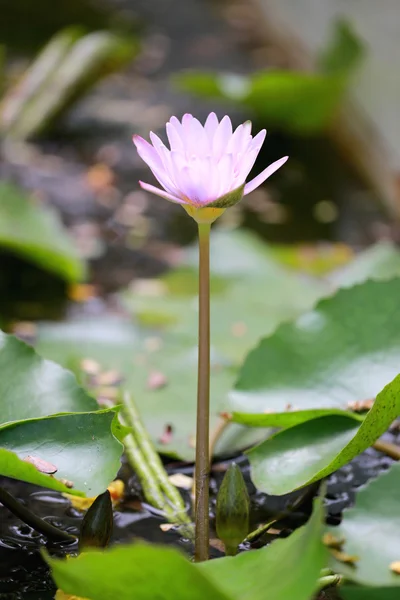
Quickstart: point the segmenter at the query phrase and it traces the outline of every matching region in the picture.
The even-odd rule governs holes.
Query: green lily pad
[[[80,258],[72,241],[62,226],[57,214],[48,206],[44,206],[30,198],[15,186],[8,183],[0,183],[0,246],[2,246],[71,282],[83,279],[85,272],[84,264]]]
[[[309,420],[282,431],[248,451],[251,467],[251,477],[257,488],[270,494],[281,495],[304,486],[327,476],[347,463],[374,443],[388,428],[395,418],[400,415],[400,374],[378,394],[374,404],[361,424],[358,419],[336,415]]]
[[[207,597],[217,600],[230,600],[220,587],[216,586],[178,551],[171,548],[154,546],[138,542],[130,546],[117,546],[105,552],[89,550],[76,558],[68,560],[57,560],[45,557],[51,567],[53,577],[58,587],[67,593],[95,600],[129,600],[133,597],[138,600],[203,600]]]
[[[313,419],[330,416],[337,416],[348,417],[360,421],[364,420],[361,415],[357,415],[351,412],[338,409],[310,409],[312,410],[293,411],[289,411],[285,413],[263,413],[259,414],[234,412],[232,415],[232,421],[251,427],[280,427],[285,428],[294,426]]]
[[[329,408],[346,409],[349,402],[371,399],[400,372],[400,312],[397,307],[400,290],[400,278],[389,281],[368,281],[349,289],[339,290],[334,296],[320,301],[312,312],[304,314],[294,322],[281,325],[270,337],[264,338],[256,348],[248,354],[226,407],[228,411],[253,413],[273,412],[291,415],[286,409],[289,404],[292,411]]]
[[[69,493],[80,496],[84,496],[83,492],[69,488],[55,477],[40,473],[34,465],[21,459],[13,452],[0,448],[0,475],[16,479],[17,479],[61,492]]]
[[[0,332],[0,424],[27,419],[42,417],[61,412],[86,412],[98,409],[96,401],[85,392],[83,388],[79,387],[73,374],[53,362],[42,359],[33,348],[11,335]]]
[[[350,287],[356,284],[364,282],[368,279],[379,280],[386,280],[400,276],[400,250],[394,243],[385,241],[378,243],[357,255],[354,260],[350,262],[343,267],[335,271],[328,276],[330,282],[339,287]]]
[[[124,447],[111,433],[113,419],[117,418],[112,411],[99,411],[92,413],[84,413],[60,415],[44,418],[27,420],[4,425],[0,429],[0,475],[22,480],[56,490],[76,494],[84,493],[89,496],[95,496],[104,491],[116,475],[120,466],[120,458]],[[31,464],[24,461],[28,457],[42,460],[58,468],[55,476],[43,475]],[[71,490],[61,482],[62,478],[71,481],[74,486]]]
[[[269,546],[257,551],[243,553],[236,557],[219,559],[195,565],[174,549],[137,543],[130,546],[119,546],[104,552],[89,551],[76,558],[67,561],[46,557],[57,585],[67,593],[98,600],[112,599],[129,600],[133,597],[138,600],[202,600],[207,597],[217,600],[242,600],[247,597],[253,600],[264,600],[266,589],[273,600],[308,600],[315,591],[320,570],[325,564],[326,552],[321,542],[322,522],[322,503],[317,499],[315,511],[306,526],[299,529],[287,539],[278,540]]]
[[[112,425],[114,412],[99,412],[97,402],[79,386],[73,374],[53,362],[42,359],[34,349],[15,337],[0,331],[0,445],[2,449],[0,457],[0,474],[62,491],[69,490],[55,478],[43,475],[30,464],[23,461],[29,455],[54,465],[58,468],[57,477],[72,480],[76,491],[92,493],[104,490],[117,473],[123,448],[114,435],[119,435],[117,424]]]
[[[344,539],[343,549],[347,554],[356,555],[359,559],[353,568],[333,560],[335,570],[344,575],[347,579],[366,586],[372,586],[393,588],[397,586],[397,597],[399,597],[400,576],[391,571],[390,566],[392,562],[400,560],[400,464],[394,464],[388,472],[371,481],[357,492],[355,506],[344,511],[342,522],[339,527],[330,529],[337,538]]]

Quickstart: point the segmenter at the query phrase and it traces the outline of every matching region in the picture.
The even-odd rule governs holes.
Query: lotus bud
[[[113,525],[113,512],[110,492],[107,489],[103,494],[99,495],[88,510],[83,520],[79,537],[79,552],[89,547],[107,547],[112,533]]]
[[[232,463],[228,469],[224,477],[217,496],[216,511],[216,530],[218,536],[224,544],[227,556],[234,556],[237,552],[238,545],[242,542],[248,533],[249,527],[249,516],[250,502],[245,482],[240,469],[235,463]]]

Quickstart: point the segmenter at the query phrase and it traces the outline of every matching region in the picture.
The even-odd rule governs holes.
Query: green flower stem
[[[203,561],[209,559],[209,476],[210,466],[209,443],[209,416],[210,410],[209,406],[210,386],[210,276],[209,259],[210,237],[210,223],[198,223],[199,243],[199,317],[198,362],[197,416],[196,442],[195,505],[195,561]]]
[[[124,442],[125,450],[130,464],[140,480],[144,495],[149,504],[160,510],[166,509],[166,501],[154,479],[154,477],[145,461],[133,435],[129,434],[125,437]]]
[[[62,542],[62,541],[71,543],[76,541],[77,537],[63,531],[40,518],[23,505],[3,488],[0,487],[0,502],[22,521],[49,539],[55,541]]]
[[[169,520],[173,519],[174,514],[165,497],[160,489],[157,481],[147,462],[144,457],[142,452],[133,434],[128,434],[124,439],[124,446],[130,464],[140,480],[142,487],[144,496],[147,502],[159,510],[165,512]],[[129,420],[124,418],[120,413],[120,420],[123,425],[130,426]]]
[[[133,437],[136,445],[135,452],[135,457],[138,458],[139,454],[142,458],[142,462],[146,467],[147,472],[151,471],[151,478],[153,486],[157,488],[161,497],[164,497],[164,505],[167,504],[169,508],[168,513],[172,512],[174,516],[174,522],[178,522],[182,524],[190,524],[190,519],[186,512],[186,509],[181,495],[177,489],[170,481],[159,456],[151,440],[149,435],[142,422],[132,396],[125,392],[122,398],[124,409],[124,415],[133,431]]]

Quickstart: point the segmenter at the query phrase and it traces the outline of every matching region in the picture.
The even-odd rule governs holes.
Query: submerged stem
[[[0,502],[22,521],[49,539],[55,541],[70,543],[76,541],[77,537],[67,533],[45,521],[33,513],[10,494],[5,489],[0,487]]]
[[[195,561],[203,561],[209,559],[209,474],[210,468],[209,445],[209,420],[210,372],[210,271],[209,267],[210,223],[198,223],[199,237],[199,317],[198,350],[198,378],[197,403],[196,452],[196,471],[195,475],[196,485],[195,508]]]

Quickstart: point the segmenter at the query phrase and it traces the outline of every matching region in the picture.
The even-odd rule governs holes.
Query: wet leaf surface
[[[0,332],[0,403],[2,423],[0,423],[0,474],[62,491],[93,493],[104,490],[117,473],[123,447],[111,431],[114,412],[88,412],[98,410],[98,404],[78,384],[73,374],[55,363],[41,358],[34,349],[13,336]],[[55,478],[40,472],[36,466],[25,460],[29,457],[36,457],[35,464],[51,465],[57,469]],[[71,480],[75,485],[71,491],[60,479]],[[119,427],[114,426],[114,433],[119,436]],[[55,413],[76,413],[60,415]]]
[[[46,418],[32,419],[5,425],[0,428],[0,474],[6,476],[23,480],[57,490],[70,493],[82,492],[90,496],[103,492],[115,477],[119,468],[123,445],[111,434],[112,422],[116,414],[111,411],[99,411],[101,412],[59,415]],[[57,473],[55,477],[42,474],[32,465],[22,460],[30,454],[40,455],[57,466]],[[60,481],[69,480],[75,485],[71,490]]]
[[[342,522],[339,527],[330,529],[333,534],[343,537],[345,541],[343,548],[346,553],[354,554],[359,557],[354,569],[332,559],[333,568],[344,575],[347,579],[366,586],[386,587],[391,588],[400,586],[400,577],[391,568],[391,564],[400,559],[400,464],[394,464],[387,473],[382,474],[376,479],[372,480],[357,492],[355,506],[345,510]],[[354,594],[350,589],[344,594],[345,598],[354,599],[362,597]],[[373,596],[366,595],[365,598],[378,599],[377,590]],[[394,597],[392,589],[388,598]],[[378,597],[386,600],[386,594]]]

